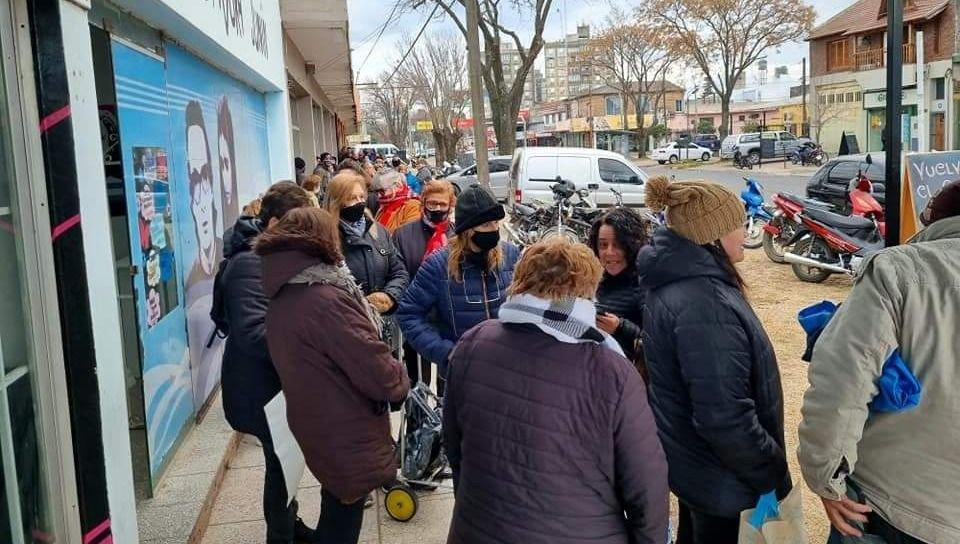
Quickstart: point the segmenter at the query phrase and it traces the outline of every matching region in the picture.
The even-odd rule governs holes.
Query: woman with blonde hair
[[[489,191],[477,186],[463,192],[457,201],[455,234],[446,247],[430,255],[420,267],[410,288],[402,299],[397,317],[407,342],[423,357],[438,364],[441,377],[445,377],[447,360],[455,344],[464,333],[484,320],[496,318],[513,275],[513,271],[520,253],[516,246],[500,241],[499,225],[505,214],[503,208]]]
[[[456,501],[448,541],[466,544],[486,542],[495,534],[498,541],[535,544],[584,542],[607,543],[662,543],[667,539],[668,513],[667,467],[641,377],[627,362],[616,339],[596,327],[597,312],[593,301],[603,270],[597,258],[587,246],[557,239],[530,246],[517,266],[512,285],[496,320],[485,321],[462,336],[450,359],[443,417],[444,443],[454,474]],[[490,509],[489,504],[503,504],[510,508]]]
[[[394,311],[408,284],[409,278],[403,263],[385,228],[374,220],[366,209],[366,191],[364,177],[346,169],[334,176],[329,185],[324,205],[325,209],[337,219],[343,253],[347,266],[368,300],[380,314],[389,314]]]

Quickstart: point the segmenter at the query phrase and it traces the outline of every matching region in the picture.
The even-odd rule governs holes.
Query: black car
[[[871,153],[872,164],[868,165],[866,161],[866,154],[840,156],[830,160],[817,171],[808,182],[807,189],[807,197],[827,202],[835,206],[844,213],[849,213],[851,208],[848,194],[851,181],[857,177],[858,172],[862,171],[867,178],[873,183],[873,195],[881,205],[885,205],[885,154],[881,152]]]
[[[694,137],[693,142],[699,146],[708,148],[715,153],[720,151],[721,145],[721,141],[717,135],[713,134],[699,134]]]

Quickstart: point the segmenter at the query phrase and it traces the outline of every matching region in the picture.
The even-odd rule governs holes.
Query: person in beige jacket
[[[866,542],[952,544],[960,541],[960,333],[960,182],[953,182],[934,199],[922,218],[929,226],[906,245],[888,248],[869,258],[848,299],[841,306],[816,344],[809,372],[810,387],[805,394],[799,433],[799,460],[805,481],[820,496],[835,531],[847,537],[860,537],[862,532],[883,540],[846,539],[842,542]],[[907,412],[871,414],[867,406],[878,391],[877,384],[885,362],[896,349],[923,386],[920,404]]]

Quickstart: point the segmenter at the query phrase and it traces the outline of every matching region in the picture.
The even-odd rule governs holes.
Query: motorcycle
[[[772,219],[763,226],[762,245],[765,253],[770,260],[779,264],[785,263],[784,255],[789,248],[789,241],[793,238],[801,223],[800,215],[807,207],[830,211],[834,208],[831,204],[817,200],[804,198],[788,193],[780,193],[773,196],[774,211]]]
[[[747,169],[752,170],[753,166],[753,162],[751,160],[749,155],[744,155],[738,148],[734,153],[732,161],[735,166],[740,169]]]
[[[757,249],[763,245],[764,226],[773,219],[773,208],[765,203],[761,184],[752,178],[745,177],[746,187],[740,194],[746,208],[747,218],[745,225],[746,231],[746,238],[743,246],[748,249]]]
[[[784,254],[784,261],[791,263],[794,273],[802,282],[821,283],[833,274],[856,275],[863,260],[884,247],[884,240],[875,221],[861,216],[845,216],[814,208],[808,208],[799,214],[801,221],[801,228],[788,243],[794,249]]]
[[[596,206],[587,190],[577,190],[574,184],[558,177],[557,182],[551,188],[554,198],[553,205],[536,199],[537,208],[516,203],[510,211],[511,219],[505,225],[508,235],[514,243],[523,248],[540,241],[560,236],[574,242],[586,242],[592,223],[602,212]],[[572,200],[577,196],[577,202]]]
[[[823,151],[822,146],[815,144],[808,144],[802,146],[794,151],[791,156],[791,163],[795,165],[807,166],[812,164],[819,167],[828,160],[827,154]]]

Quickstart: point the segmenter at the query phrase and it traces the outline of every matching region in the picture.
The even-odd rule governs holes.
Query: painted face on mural
[[[215,256],[215,235],[212,173],[210,162],[206,134],[201,126],[195,125],[189,127],[187,134],[188,169],[190,181],[191,197],[191,208],[195,223],[197,237],[200,253],[200,264],[206,274],[211,274],[213,270],[213,264]]]
[[[231,155],[230,146],[222,133],[219,138],[219,161],[221,178],[223,185],[223,195],[225,200],[224,207],[231,205],[233,201],[233,187],[232,181],[234,177],[234,159]]]

